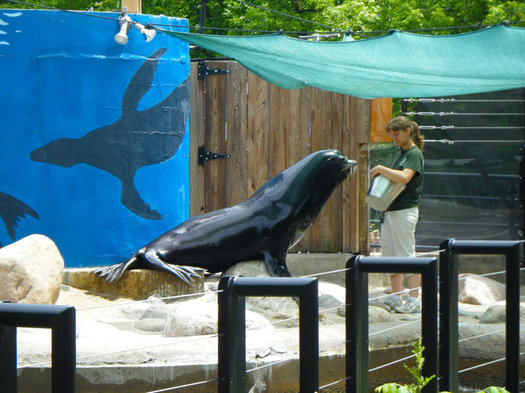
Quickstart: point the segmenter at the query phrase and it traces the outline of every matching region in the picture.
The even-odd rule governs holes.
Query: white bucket
[[[385,211],[401,192],[405,189],[406,185],[401,183],[393,182],[381,175],[377,175],[373,180],[365,200],[373,209],[380,211]]]

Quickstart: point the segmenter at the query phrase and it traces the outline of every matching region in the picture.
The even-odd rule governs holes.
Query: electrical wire
[[[197,382],[185,384],[186,385],[180,385],[168,388],[158,389],[160,390],[149,391],[145,393],[160,393],[167,392],[184,388],[188,387],[192,387],[218,381],[218,379],[208,379],[210,380],[205,380]]]
[[[371,372],[377,371],[379,370],[395,364],[397,364],[403,361],[408,360],[415,357],[414,353],[413,355],[410,355],[385,364],[368,370],[369,374]]]
[[[493,364],[499,363],[505,360],[506,359],[505,357],[494,360],[474,366],[461,370],[458,371],[458,374],[462,374],[466,372],[470,371],[487,366]],[[520,355],[523,354],[522,352]]]
[[[158,390],[151,391],[145,393],[154,393],[167,392],[177,390],[188,387],[192,387],[205,384],[212,382],[219,381],[216,379],[212,379],[214,380],[208,380],[191,383],[183,385],[173,386],[175,387],[166,388]]]
[[[319,387],[319,390],[322,390],[332,386],[334,386],[341,383],[345,382],[351,378],[349,377],[345,378],[344,378]]]

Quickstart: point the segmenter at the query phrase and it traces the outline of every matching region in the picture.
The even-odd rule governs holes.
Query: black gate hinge
[[[219,159],[228,159],[231,157],[229,154],[225,154],[217,153],[206,151],[204,146],[199,146],[198,149],[198,165],[204,165],[205,162],[208,161]]]
[[[198,78],[199,80],[203,80],[206,76],[224,74],[228,74],[230,70],[224,69],[214,68],[206,66],[205,62],[201,60],[198,64]]]

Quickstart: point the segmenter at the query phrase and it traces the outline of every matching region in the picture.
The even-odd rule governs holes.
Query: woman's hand
[[[413,169],[406,168],[402,170],[398,170],[386,167],[382,165],[378,165],[371,169],[371,175],[372,179],[378,175],[382,175],[392,181],[398,183],[407,184],[411,180],[415,173]]]
[[[382,174],[382,171],[383,173],[385,167],[382,165],[377,165],[371,169],[371,177],[374,178],[378,175]]]

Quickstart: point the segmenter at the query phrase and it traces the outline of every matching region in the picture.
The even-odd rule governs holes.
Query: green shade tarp
[[[296,89],[308,86],[364,98],[389,97],[433,97],[487,92],[525,87],[525,28],[497,25],[475,32],[443,36],[416,34],[396,31],[384,36],[355,41],[315,42],[275,34],[248,36],[225,36],[175,32],[159,28],[158,30],[206,49],[234,59],[263,79],[282,88]]]

